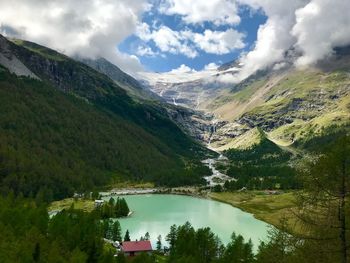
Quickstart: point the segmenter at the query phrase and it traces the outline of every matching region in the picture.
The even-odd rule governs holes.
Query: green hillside
[[[206,153],[205,149],[187,136],[166,116],[158,105],[139,103],[132,100],[125,91],[104,75],[84,65],[56,52],[29,42],[15,41],[18,45],[8,42],[11,55],[16,57],[42,81],[17,76],[8,72],[3,66],[0,69],[0,183],[2,192],[13,191],[17,194],[22,193],[26,196],[33,196],[40,192],[47,200],[60,198],[72,195],[74,191],[83,191],[112,183],[115,179],[145,181],[150,181],[163,185],[176,185],[201,183],[201,176],[208,172],[198,160]]]
[[[223,131],[231,127],[231,132],[238,135],[231,138],[225,138],[225,134],[218,130],[218,134],[224,139],[213,145],[218,149],[239,148],[254,128],[262,129],[270,139],[282,146],[288,146],[315,136],[321,135],[325,129],[335,126],[349,127],[350,119],[350,80],[348,71],[350,67],[350,57],[346,56],[327,62],[333,67],[328,69],[323,67],[305,69],[301,70],[291,68],[281,71],[272,71],[259,75],[255,75],[242,83],[235,86],[230,90],[224,90],[222,97],[215,98],[211,105],[211,109],[218,118],[222,118],[229,123],[223,127]]]

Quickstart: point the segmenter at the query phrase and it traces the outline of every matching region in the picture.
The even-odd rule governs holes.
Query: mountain
[[[211,122],[214,117],[210,114],[206,114],[201,111],[189,108],[187,104],[177,103],[173,104],[173,98],[170,102],[166,96],[161,97],[152,92],[150,88],[155,87],[144,84],[122,71],[115,65],[103,58],[94,60],[78,58],[78,60],[89,66],[90,66],[99,72],[108,76],[117,84],[127,91],[127,92],[134,100],[146,103],[150,103],[165,115],[167,116],[183,130],[187,134],[199,142],[207,141],[210,134],[211,126]],[[189,94],[184,94],[188,97]]]
[[[137,99],[142,100],[162,100],[162,98],[158,96],[142,85],[141,83],[131,76],[122,71],[121,69],[104,58],[93,59],[83,58],[78,57],[77,60],[85,64],[99,72],[107,76],[111,79],[120,87],[126,90],[129,95]]]
[[[210,137],[209,141],[212,148],[221,151],[246,144],[252,130],[256,128],[262,129],[271,141],[283,146],[298,145],[297,141],[303,141],[321,134],[325,130],[330,131],[333,126],[349,127],[350,117],[350,59],[349,48],[336,49],[335,56],[319,63],[315,66],[302,69],[298,69],[293,66],[293,52],[287,52],[286,57],[287,63],[282,67],[273,67],[257,72],[239,84],[221,84],[216,81],[208,81],[208,78],[187,82],[162,84],[163,89],[156,89],[161,84],[157,84],[153,90],[170,101],[170,96],[185,97],[180,100],[186,102],[186,98],[189,94],[190,103],[182,104],[188,107],[194,106],[207,114],[213,114],[212,124],[214,132]],[[237,62],[233,61],[224,65],[211,75],[211,79],[219,78],[226,74],[232,74],[238,67]],[[186,89],[192,91],[186,93]],[[198,102],[195,106],[194,102]]]
[[[116,180],[137,180],[152,181],[158,184],[169,185],[191,184],[201,182],[201,174],[205,175],[207,171],[198,160],[208,151],[188,136],[167,116],[158,104],[134,101],[126,91],[109,78],[86,65],[50,49],[30,42],[19,40],[9,41],[0,35],[0,117],[0,182],[2,192],[22,193],[26,196],[40,194],[45,196],[47,200],[69,196],[75,191],[80,191],[112,183]]]
[[[227,121],[229,127],[238,133],[233,140],[253,128],[258,127],[264,130],[270,138],[282,145],[289,145],[297,141],[320,134],[322,130],[333,125],[342,126],[348,126],[350,118],[350,85],[349,68],[350,62],[349,58],[342,58],[338,65],[345,63],[345,67],[338,67],[329,71],[318,68],[299,70],[292,68],[279,72],[274,72],[261,76],[240,90],[230,90],[215,99],[210,106],[213,113]],[[218,145],[222,145],[220,137],[216,138]]]

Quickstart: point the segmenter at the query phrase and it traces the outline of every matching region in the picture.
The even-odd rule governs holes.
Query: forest
[[[153,181],[157,184],[170,186],[198,184],[202,182],[201,175],[209,174],[209,169],[203,166],[196,157],[191,157],[188,148],[181,143],[177,144],[182,151],[175,150],[167,145],[162,139],[147,132],[142,128],[129,120],[125,120],[115,114],[101,109],[73,95],[66,94],[54,88],[50,84],[26,78],[19,78],[0,67],[0,192],[5,194],[12,191],[17,195],[22,194],[27,197],[43,196],[47,202],[72,196],[74,192],[83,192],[111,184],[116,180]],[[166,132],[168,138],[164,141],[182,140],[180,136],[174,128],[174,133]],[[160,133],[168,128],[164,127],[159,129]]]
[[[283,221],[281,229],[271,228],[268,241],[260,243],[256,253],[252,247],[252,243],[233,233],[231,241],[225,246],[209,228],[194,229],[189,222],[181,226],[172,226],[165,238],[169,245],[169,252],[164,255],[160,247],[151,255],[142,254],[134,258],[132,262],[158,262],[160,256],[165,262],[194,263],[224,263],[228,262],[263,263],[272,263],[276,262],[285,263],[293,262],[308,263],[314,262],[329,263],[346,263],[350,261],[349,256],[350,220],[348,211],[350,190],[350,136],[342,136],[332,143],[323,148],[317,159],[305,161],[304,167],[298,172],[303,189],[297,193],[297,207],[294,211],[302,234],[289,234],[291,226],[287,220]],[[64,210],[50,219],[47,212],[47,206],[44,200],[24,198],[21,194],[17,196],[12,192],[5,196],[0,197],[0,232],[3,238],[0,239],[0,262],[12,262],[131,262],[120,254],[114,258],[115,249],[106,247],[103,237],[121,240],[121,231],[119,223],[106,219],[101,221],[101,214],[94,212],[88,213],[72,209]],[[131,239],[127,235],[125,239]]]
[[[300,159],[300,156],[295,156],[291,153],[282,149],[266,137],[263,131],[260,132],[262,138],[260,142],[246,149],[232,149],[225,151],[225,156],[227,156],[229,160],[229,165],[225,172],[228,175],[237,179],[237,181],[226,182],[223,189],[230,191],[239,190],[243,188],[251,190],[280,189],[297,189],[301,187],[296,177],[296,169],[292,164],[295,160]]]

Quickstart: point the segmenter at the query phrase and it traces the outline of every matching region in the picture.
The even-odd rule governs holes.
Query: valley
[[[349,125],[350,78],[349,74],[350,64],[348,55],[343,55],[328,62],[327,66],[322,64],[312,69],[301,71],[290,66],[282,70],[269,70],[255,74],[240,84],[221,84],[215,81],[215,76],[222,74],[219,70],[215,73],[211,72],[206,78],[198,79],[187,82],[165,83],[163,75],[159,74],[159,83],[155,74],[152,80],[154,84],[151,90],[161,96],[170,103],[174,99],[184,107],[198,109],[208,116],[212,116],[210,120],[211,126],[208,136],[203,137],[205,143],[210,143],[212,149],[222,151],[231,148],[244,148],[254,144],[254,128],[261,128],[271,140],[282,146],[290,145],[299,140],[307,139],[311,131],[316,135],[333,125],[343,126]],[[188,101],[184,98],[192,98]]]
[[[56,245],[56,236],[64,244],[74,241],[72,248],[62,248],[73,258],[73,247],[82,246],[83,253],[98,253],[100,257],[126,257],[121,252],[120,243],[133,239],[151,242],[156,249],[148,256],[167,262],[176,253],[187,253],[187,247],[195,247],[199,251],[208,252],[201,242],[211,242],[215,253],[229,253],[236,241],[245,246],[250,258],[259,258],[266,244],[271,245],[281,235],[288,235],[288,240],[301,240],[296,249],[305,241],[303,235],[313,235],[311,231],[305,232],[303,217],[324,212],[317,206],[325,200],[317,200],[324,187],[331,187],[322,198],[328,198],[328,191],[334,191],[338,202],[343,197],[337,193],[339,179],[328,176],[346,165],[350,110],[350,56],[346,52],[312,68],[301,70],[291,66],[281,69],[270,68],[252,75],[240,83],[220,82],[220,77],[236,72],[236,62],[215,69],[178,75],[174,73],[144,73],[142,79],[133,78],[104,58],[86,59],[79,57],[72,58],[40,45],[17,39],[7,39],[0,35],[0,190],[5,197],[0,200],[5,212],[0,211],[0,218],[7,218],[6,210],[17,213],[23,210],[25,215],[12,224],[21,224],[33,215],[41,220],[30,224],[37,225],[41,241],[36,242],[48,247]],[[80,233],[81,241],[74,238],[61,229]],[[27,233],[21,242],[28,245],[27,234],[29,230],[25,228],[22,233]],[[186,244],[180,252],[174,242]],[[342,210],[330,201],[331,209]],[[189,246],[186,242],[189,236],[194,240]],[[15,230],[10,229],[8,235],[16,235]],[[333,226],[329,225],[328,232],[333,233]],[[221,262],[230,262],[232,255]],[[117,238],[119,247],[113,248]],[[85,239],[94,241],[86,244]],[[338,176],[345,177],[345,171]],[[161,237],[166,239],[160,244]],[[304,214],[307,209],[313,210]]]
[[[350,263],[350,0],[301,0],[287,1],[265,0],[86,0],[82,1],[64,0],[37,1],[29,0],[0,1],[0,263],[336,263]]]

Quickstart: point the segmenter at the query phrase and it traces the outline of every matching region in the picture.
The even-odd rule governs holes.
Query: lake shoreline
[[[159,194],[180,195],[211,200],[227,204],[244,212],[251,214],[256,219],[264,222],[277,228],[281,228],[281,220],[287,218],[288,220],[292,220],[290,217],[290,210],[294,205],[294,198],[290,192],[279,194],[278,195],[262,194],[263,191],[228,192],[217,193],[205,191],[205,192],[200,193],[196,187],[181,187],[179,188],[152,188],[153,192],[149,193],[145,193],[137,192],[138,189],[129,188],[129,190],[134,191],[133,194]],[[268,207],[267,203],[273,204],[279,202],[275,207]],[[232,195],[236,200],[231,200]],[[227,194],[229,198],[226,197]]]
[[[284,218],[289,209],[292,205],[293,200],[290,196],[290,193],[285,193],[273,196],[271,195],[262,195],[261,192],[254,191],[238,192],[227,192],[217,193],[206,191],[199,192],[198,188],[194,187],[164,188],[151,187],[153,188],[129,188],[115,189],[100,193],[103,198],[133,195],[159,195],[157,194],[187,196],[197,198],[211,200],[227,204],[244,212],[251,214],[255,219],[260,220],[277,228],[281,228],[280,219]],[[72,204],[76,204],[73,198],[69,198],[54,202],[49,209],[49,213],[55,210],[62,210],[69,207]],[[89,200],[80,200],[75,207],[89,212],[93,209],[93,201]],[[280,200],[283,200],[275,208],[268,207],[270,203],[275,203]],[[61,203],[66,204],[63,206],[57,205],[56,203]]]

